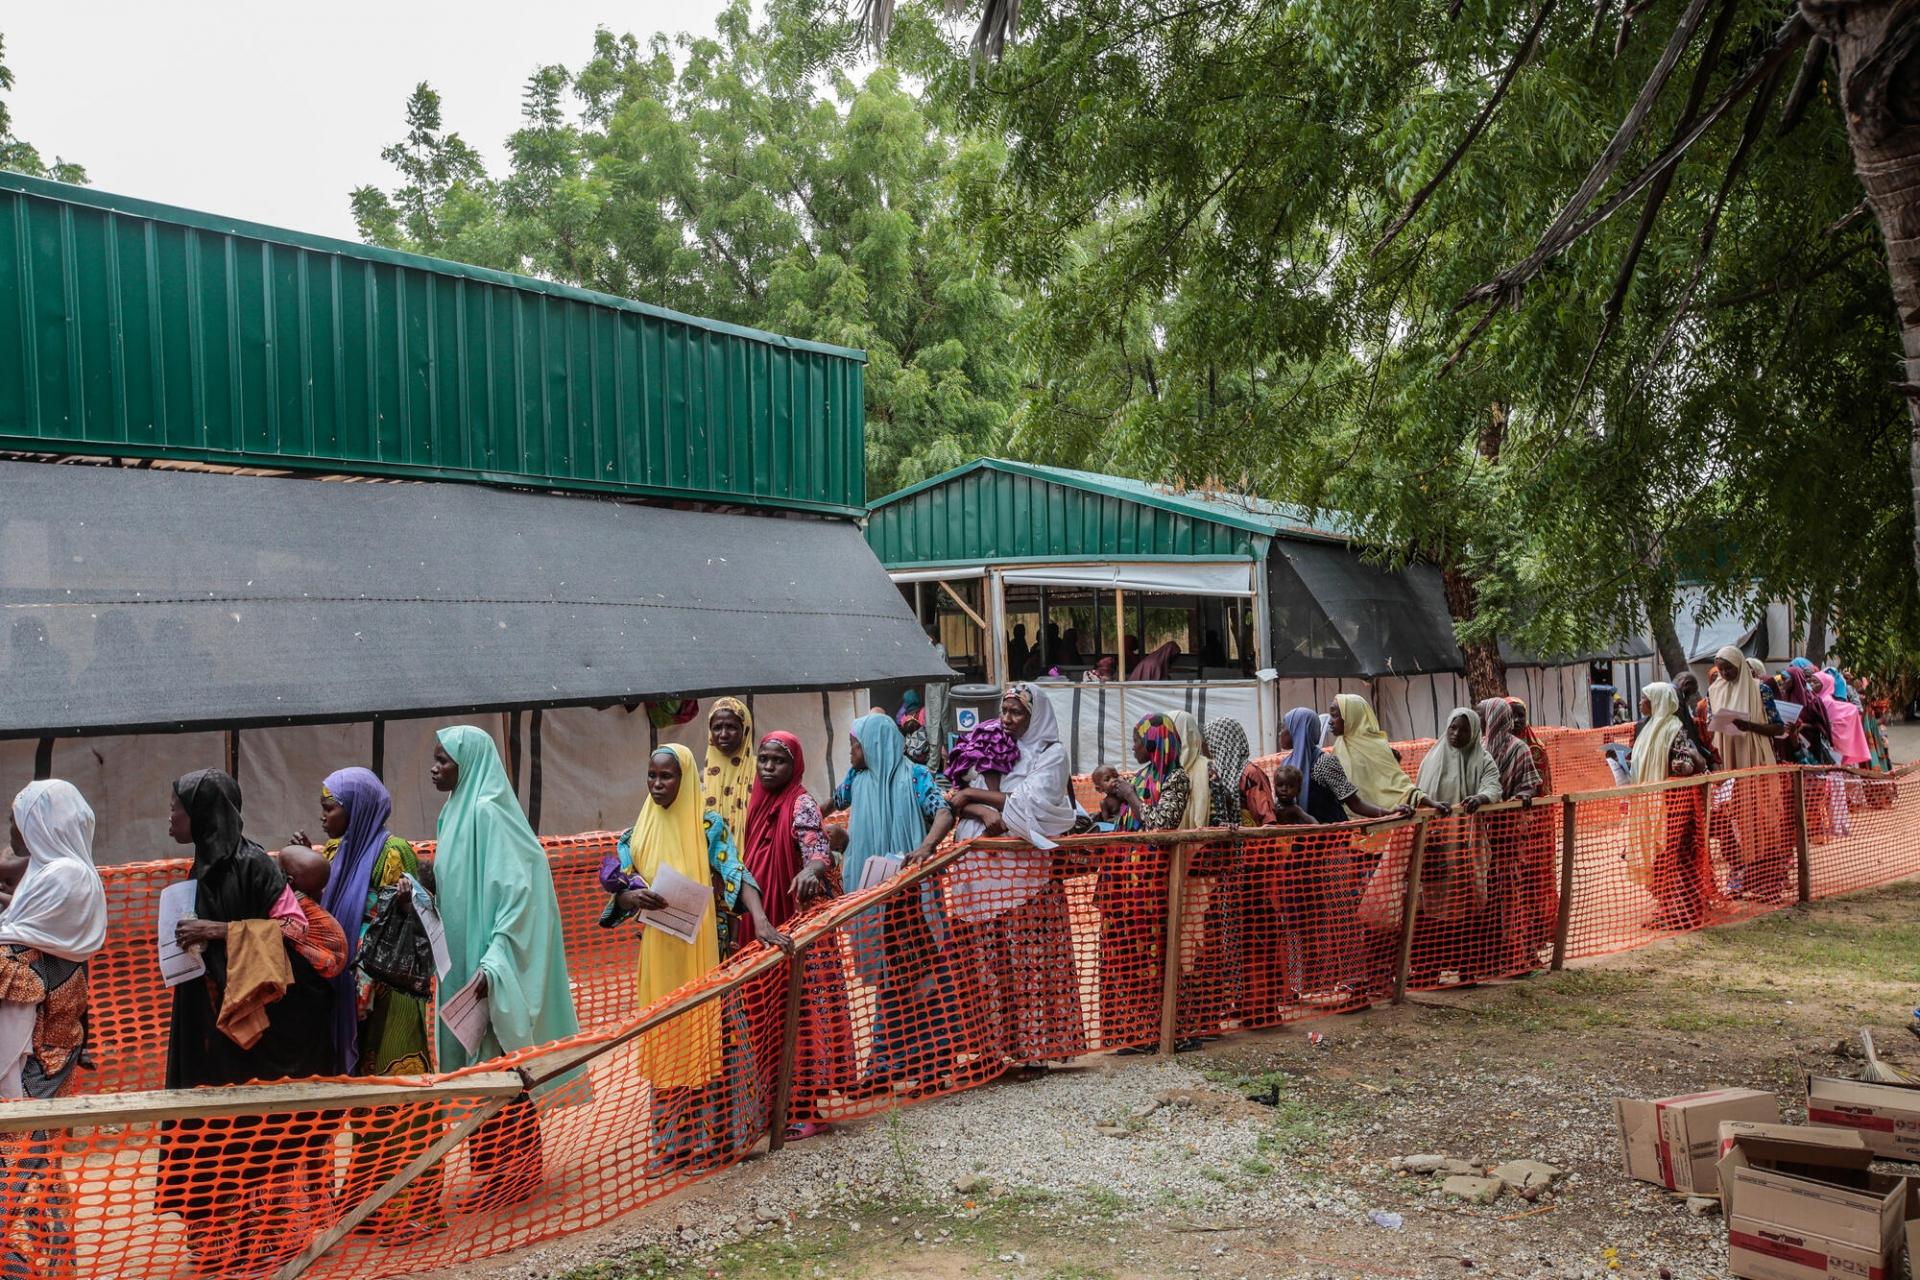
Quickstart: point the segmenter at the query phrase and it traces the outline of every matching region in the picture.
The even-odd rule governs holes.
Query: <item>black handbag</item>
[[[372,914],[358,952],[357,965],[369,978],[395,991],[415,997],[429,996],[433,989],[436,971],[431,944],[414,906],[411,886],[404,881],[377,892]]]

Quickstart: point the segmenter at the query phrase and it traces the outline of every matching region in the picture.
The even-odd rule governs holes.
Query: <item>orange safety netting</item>
[[[324,1243],[306,1275],[373,1277],[451,1266],[601,1223],[740,1159],[785,1119],[831,1123],[975,1086],[1020,1065],[1303,1020],[1414,989],[1519,975],[1552,964],[1564,918],[1563,956],[1599,955],[1688,929],[1920,872],[1920,802],[1908,777],[1782,767],[1649,789],[1591,790],[1470,815],[1324,828],[1076,838],[1045,854],[1001,841],[944,850],[923,872],[821,907],[792,927],[798,958],[755,947],[649,1009],[636,1007],[634,927],[599,929],[598,865],[613,837],[603,834],[549,840],[583,1033],[450,1076],[290,1086],[296,1095],[253,1104],[233,1090],[128,1100],[99,1113],[74,1114],[84,1098],[0,1108],[0,1163],[0,1242],[45,1276],[265,1275]],[[152,957],[156,896],[183,862],[106,869],[114,924],[93,971],[92,1068],[75,1075],[77,1094],[155,1089],[163,1079],[167,998]],[[427,1172],[338,1243],[325,1235],[407,1165]],[[1578,778],[1612,729],[1567,740],[1565,774]]]

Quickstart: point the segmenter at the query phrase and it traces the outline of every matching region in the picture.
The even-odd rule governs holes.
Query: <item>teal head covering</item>
[[[571,1036],[579,1030],[571,993],[559,908],[547,856],[517,802],[496,746],[483,730],[463,725],[440,729],[437,739],[459,768],[458,782],[439,815],[434,874],[451,963],[440,989],[449,995],[463,987],[480,968],[486,971],[491,1029],[478,1054],[470,1057],[444,1024],[439,1026],[439,1069],[446,1072],[496,1055]]]
[[[928,828],[917,799],[913,779],[913,765],[904,755],[905,740],[897,725],[885,714],[870,714],[854,721],[853,734],[865,757],[866,768],[855,773],[852,783],[847,846],[843,868],[843,881],[850,886],[858,885],[867,858],[880,855],[902,855],[912,851],[925,839]]]

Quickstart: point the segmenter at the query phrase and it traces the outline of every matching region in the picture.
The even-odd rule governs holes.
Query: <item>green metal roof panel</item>
[[[0,448],[505,483],[855,514],[865,510],[862,353],[773,335],[553,283],[119,197],[86,188],[0,173]]]
[[[1260,542],[1278,531],[1274,522],[1215,509],[1197,500],[1161,493],[1134,482],[992,460],[982,460],[874,503],[866,530],[870,545],[887,567],[995,562],[1139,559],[1255,559]]]

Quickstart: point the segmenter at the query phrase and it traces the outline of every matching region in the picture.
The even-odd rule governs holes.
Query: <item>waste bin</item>
[[[1590,702],[1591,726],[1595,728],[1607,727],[1613,723],[1613,701],[1616,691],[1615,685],[1607,684],[1592,684],[1590,688]]]
[[[952,685],[949,690],[949,704],[947,732],[949,745],[955,735],[969,731],[983,721],[997,718],[1002,695],[999,685],[971,683]]]

